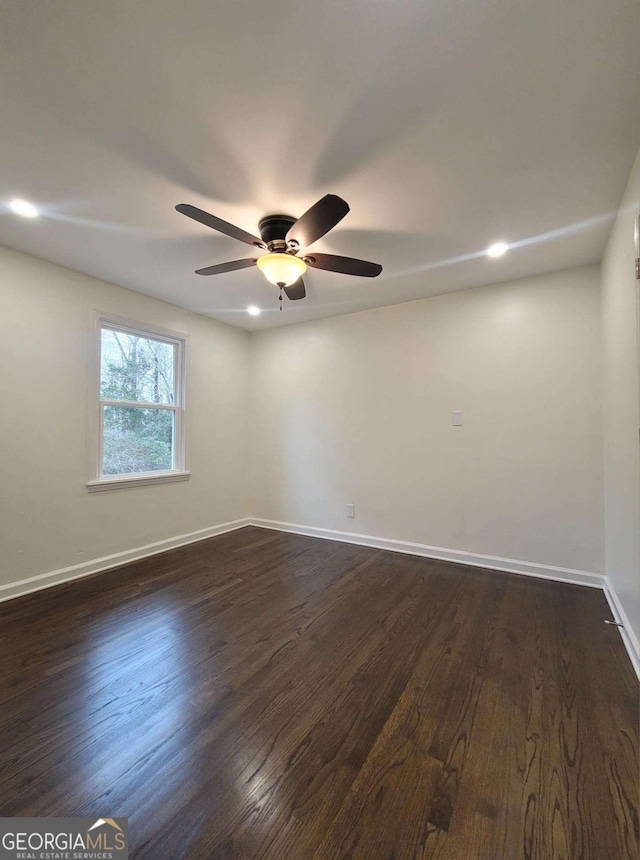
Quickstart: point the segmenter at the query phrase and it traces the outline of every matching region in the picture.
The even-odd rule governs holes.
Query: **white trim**
[[[176,404],[162,403],[156,403],[140,401],[123,401],[105,398],[100,398],[100,401],[103,406],[113,406],[123,408],[134,408],[153,409],[169,411],[178,411],[180,407]]]
[[[638,644],[609,580],[600,574],[460,551],[395,540],[252,517],[246,517],[85,562],[0,586],[0,602],[108,570],[144,558],[248,526],[302,535],[452,562],[471,566],[603,589],[611,607],[614,618],[626,624],[621,633],[633,665],[640,678],[640,662]]]
[[[99,327],[101,322],[106,322],[108,326],[116,329],[125,333],[138,334],[147,333],[154,339],[165,341],[170,343],[176,340],[188,340],[188,334],[184,332],[154,325],[144,321],[136,320],[94,308],[93,315]]]
[[[604,588],[604,575],[578,570],[552,566],[531,562],[471,553],[464,551],[431,546],[423,544],[295,524],[251,517],[248,523],[253,526],[360,545],[402,553],[437,559],[473,566],[591,587]]]
[[[513,573],[555,581],[603,589],[614,619],[625,625],[619,630],[636,675],[640,678],[640,646],[609,578],[601,575],[582,571],[431,546],[420,544],[252,517],[246,517],[138,547],[0,586],[0,603],[18,597],[98,573],[179,547],[207,539],[251,525],[261,528],[353,544],[484,568]],[[176,481],[184,476],[174,476]]]
[[[103,478],[98,480],[85,482],[89,492],[100,492],[112,490],[138,487],[159,484],[170,483],[189,480],[191,474],[189,471],[179,472],[137,473],[129,477],[123,476],[117,476],[113,478]]]
[[[89,478],[86,484],[88,491],[112,490],[124,487],[150,485],[188,479],[189,474],[186,456],[186,383],[189,342],[188,334],[163,328],[93,309],[92,342],[90,350],[88,381],[88,446]],[[103,328],[140,336],[174,345],[174,404],[158,404],[133,401],[119,401],[100,397],[101,333]],[[102,475],[103,457],[103,420],[104,407],[109,405],[137,408],[160,409],[173,412],[173,469],[164,473],[106,476]]]
[[[242,528],[250,524],[247,517],[166,539],[128,550],[35,576],[0,586],[0,602],[8,600],[57,585],[98,573],[179,547],[200,541]]]
[[[604,592],[610,607],[613,619],[624,626],[618,628],[629,657],[638,678],[640,679],[640,644],[633,630],[626,614],[609,577],[605,577]]]

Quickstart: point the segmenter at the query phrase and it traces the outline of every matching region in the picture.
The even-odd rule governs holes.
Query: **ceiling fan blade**
[[[256,259],[252,258],[246,258],[244,259],[236,260],[207,267],[196,270],[195,274],[204,275],[212,275],[224,273],[246,268],[256,265]]]
[[[261,239],[245,231],[240,228],[189,204],[179,204],[175,207],[178,212],[230,237],[249,244],[264,248],[265,246]]]
[[[342,199],[336,195],[328,194],[317,202],[301,216],[289,230],[286,236],[286,242],[297,242],[299,247],[306,247],[320,238],[339,223],[349,211],[349,205]]]
[[[320,253],[315,253],[312,255],[306,255],[302,258],[311,267],[335,272],[371,278],[376,277],[382,272],[382,266],[378,264],[349,257]]]
[[[301,299],[306,296],[306,291],[302,277],[300,277],[292,286],[282,288],[289,299],[293,301]]]

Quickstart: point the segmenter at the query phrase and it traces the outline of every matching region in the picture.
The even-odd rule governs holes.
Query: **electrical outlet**
[[[355,505],[353,504],[348,504],[347,507],[347,517],[350,518],[354,518],[355,516]]]

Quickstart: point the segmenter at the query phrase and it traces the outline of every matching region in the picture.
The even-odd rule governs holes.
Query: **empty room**
[[[262,3],[255,0],[1,0],[0,22],[0,860],[637,860],[639,855],[640,581],[640,6],[637,0],[338,0]]]

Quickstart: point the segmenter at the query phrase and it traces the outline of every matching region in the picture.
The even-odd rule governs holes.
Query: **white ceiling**
[[[7,245],[250,330],[343,313],[598,261],[640,140],[640,4],[635,0],[305,0],[294,2],[246,0],[57,0],[49,2],[2,1],[0,14],[0,242]],[[251,255],[251,250],[174,212],[175,203],[192,203],[255,233],[262,214],[284,211],[297,216],[328,191],[347,199],[351,213],[314,249],[379,261],[385,272],[375,281],[310,270],[305,278],[308,298],[277,313],[277,291],[253,268],[207,279],[193,274],[195,268]],[[37,221],[18,219],[4,205],[19,195],[44,209]],[[499,261],[484,258],[482,250],[499,239],[516,245]],[[254,319],[244,311],[250,303],[269,311]]]

